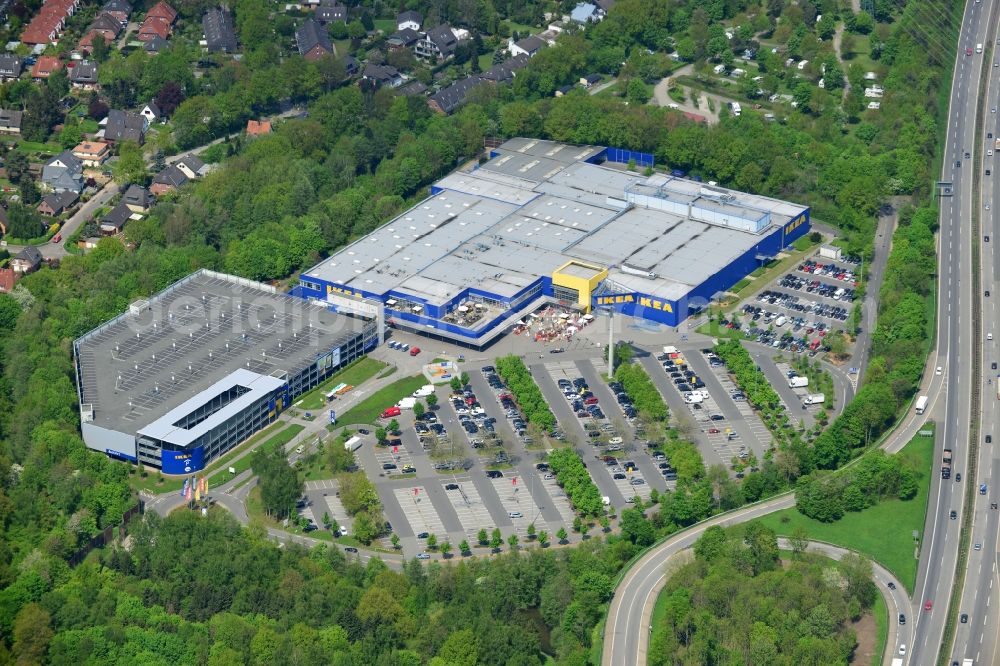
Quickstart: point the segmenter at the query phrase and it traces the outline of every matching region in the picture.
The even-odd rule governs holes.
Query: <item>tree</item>
[[[437,538],[435,534],[430,534],[426,540],[426,545],[429,550],[433,551],[437,549]]]
[[[30,176],[28,157],[22,152],[16,149],[11,151],[6,155],[5,162],[6,173],[8,178],[13,184],[18,185],[25,176]]]
[[[59,99],[60,95],[50,86],[44,86],[35,90],[29,95],[22,120],[21,133],[24,138],[30,141],[46,141],[53,126],[57,124],[61,118]]]
[[[462,385],[461,380],[457,377],[453,376],[450,382],[450,386],[453,391],[457,392],[462,390]]]
[[[491,535],[489,544],[492,551],[495,552],[499,551],[503,543],[503,540],[501,532],[499,528],[494,528],[494,529]]]
[[[460,380],[463,387],[468,385],[470,380],[470,375],[466,372],[462,372],[460,376]]]
[[[12,632],[13,636],[12,650],[17,657],[17,662],[23,664],[43,664],[53,636],[50,614],[36,603],[29,603],[22,608],[15,618]]]
[[[13,202],[8,205],[7,214],[8,218],[7,233],[8,237],[25,240],[36,238],[44,234],[44,226],[37,211],[19,202]],[[25,178],[22,182],[33,183]]]
[[[88,116],[93,119],[98,121],[106,117],[109,110],[109,107],[94,93],[92,96],[88,105]]]
[[[425,413],[425,409],[423,404],[417,401],[413,406],[413,412],[416,419],[419,420],[422,418]]]
[[[165,116],[171,116],[179,105],[184,102],[186,97],[182,87],[177,83],[169,80],[159,91],[155,97],[155,101],[161,112]]]
[[[113,166],[113,175],[115,182],[122,186],[134,183],[144,185],[147,177],[146,167],[141,147],[135,141],[124,141],[118,148],[118,159]]]
[[[32,178],[22,178],[18,189],[21,202],[27,205],[33,205],[39,202],[41,198],[39,190],[35,182]]]
[[[390,538],[390,541],[394,550],[401,550],[400,539],[397,534],[393,533]]]
[[[548,546],[549,538],[549,533],[545,530],[541,530],[538,534],[538,542],[544,547]]]
[[[463,539],[459,545],[459,551],[463,556],[470,552],[470,546],[467,540]]]
[[[507,542],[511,551],[515,553],[518,549],[519,538],[516,533],[513,533],[508,536]]]
[[[452,549],[451,541],[446,541],[440,545],[440,550],[444,558],[447,559],[449,558],[449,555]]]
[[[393,433],[398,433],[400,429],[399,422],[395,419],[391,419],[387,426],[388,432]]]
[[[646,84],[641,79],[635,78],[629,81],[626,87],[626,98],[630,106],[640,106],[647,103],[650,98],[650,93]]]
[[[529,540],[534,540],[536,536],[536,530],[535,523],[533,522],[527,526],[526,531],[526,535]]]
[[[559,544],[565,544],[567,541],[568,535],[565,527],[561,527],[557,530],[556,534]]]
[[[22,306],[10,295],[5,293],[0,295],[0,331],[9,331],[13,330],[19,317],[23,311]]]
[[[485,528],[481,528],[478,532],[477,537],[477,542],[482,546],[487,545],[489,540],[487,531]]]

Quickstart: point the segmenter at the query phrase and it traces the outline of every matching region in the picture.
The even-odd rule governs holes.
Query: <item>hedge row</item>
[[[572,504],[578,512],[586,516],[599,516],[603,510],[603,502],[600,493],[583,464],[582,460],[578,454],[570,449],[557,449],[550,453],[548,459],[549,464],[556,476],[557,481],[566,493]]]
[[[715,352],[726,364],[728,369],[735,376],[737,383],[746,395],[748,401],[753,405],[759,408],[774,408],[780,405],[780,398],[768,381],[748,352],[738,341],[723,341],[716,345]]]
[[[495,359],[496,369],[514,396],[529,423],[535,424],[547,432],[555,428],[556,419],[550,410],[537,385],[520,357],[511,355]]]
[[[621,383],[625,392],[632,400],[638,413],[655,421],[666,421],[668,417],[668,410],[662,396],[642,366],[634,363],[626,363],[619,366],[615,372],[615,379]]]

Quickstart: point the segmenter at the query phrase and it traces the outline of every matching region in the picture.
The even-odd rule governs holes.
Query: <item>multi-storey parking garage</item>
[[[201,269],[151,298],[133,304],[129,311],[74,341],[83,439],[88,447],[112,456],[159,468],[166,473],[192,473],[276,419],[277,415],[298,396],[379,343],[377,322],[333,313],[329,309],[277,292],[273,287]]]
[[[587,312],[594,306],[608,305],[626,314],[674,326],[775,255],[810,228],[809,208],[651,171],[646,176],[623,168],[627,158],[651,164],[651,156],[592,146],[576,146],[531,139],[512,139],[491,152],[491,159],[472,169],[454,172],[433,185],[429,198],[304,273],[295,294],[355,313],[358,299],[372,299],[382,304],[388,321],[395,326],[481,348],[542,303],[557,303]]]

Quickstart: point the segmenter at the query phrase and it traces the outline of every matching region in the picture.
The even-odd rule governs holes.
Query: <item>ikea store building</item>
[[[432,186],[429,198],[302,274],[294,294],[344,312],[357,313],[364,303],[378,302],[390,325],[482,349],[526,314],[545,304],[556,303],[585,312],[599,306],[674,327],[810,230],[810,208],[659,173],[646,176],[624,168],[630,158],[642,166],[651,164],[651,156],[622,150],[516,138],[491,151],[489,160],[471,169],[453,172]]]

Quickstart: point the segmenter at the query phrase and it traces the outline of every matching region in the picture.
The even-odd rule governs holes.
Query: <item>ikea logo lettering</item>
[[[336,293],[348,296],[360,296],[360,293],[356,293],[349,289],[331,286],[328,285],[327,290],[328,293]]]
[[[785,234],[790,233],[806,222],[806,218],[804,214],[798,218],[790,223],[785,229]]]
[[[604,296],[596,298],[596,306],[602,306],[617,305],[638,303],[642,307],[665,312],[673,313],[673,309],[670,303],[660,300],[634,294],[624,294],[626,295]]]

